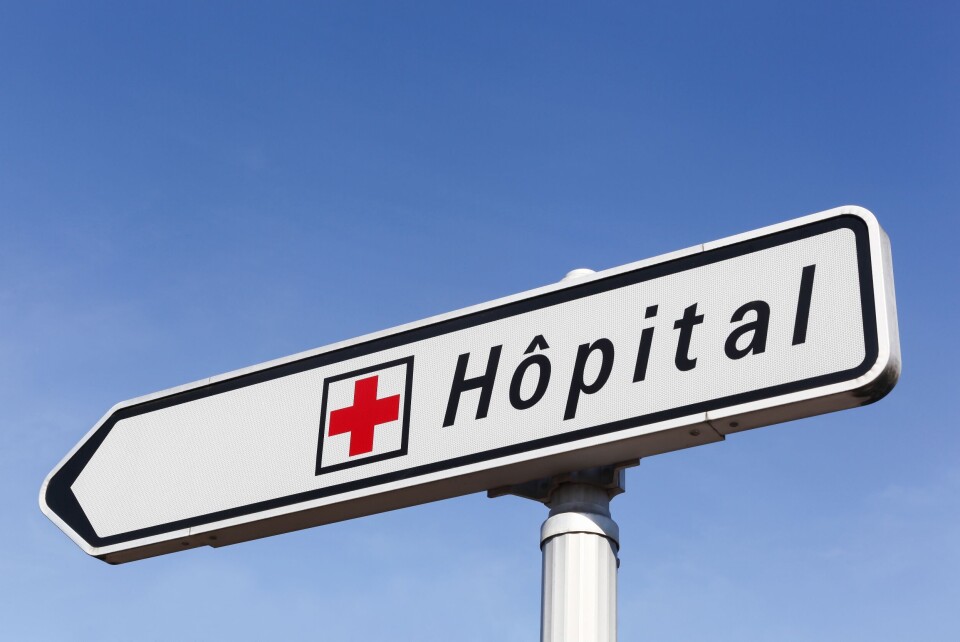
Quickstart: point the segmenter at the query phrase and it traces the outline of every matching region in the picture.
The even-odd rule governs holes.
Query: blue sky
[[[960,640],[960,443],[956,397],[960,114],[958,19],[953,3],[533,3],[4,3],[0,21],[0,402],[0,498],[6,514],[0,534],[0,629],[8,639],[129,639],[532,640],[538,636],[541,505],[514,498],[471,496],[215,550],[200,549],[112,568],[86,556],[40,513],[35,500],[45,474],[116,401],[557,281],[572,267],[606,268],[840,205],[857,203],[874,211],[892,239],[905,370],[897,389],[877,405],[735,435],[723,443],[647,459],[629,474],[629,490],[611,505],[621,529],[620,626],[622,640]]]

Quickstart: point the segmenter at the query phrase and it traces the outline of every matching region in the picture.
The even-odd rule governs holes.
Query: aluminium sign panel
[[[87,553],[117,563],[203,545],[218,546],[590,467],[620,462],[720,440],[731,432],[870,403],[885,395],[896,383],[900,365],[889,243],[872,213],[851,205],[586,276],[121,403],[112,408],[48,476],[40,492],[41,509]]]

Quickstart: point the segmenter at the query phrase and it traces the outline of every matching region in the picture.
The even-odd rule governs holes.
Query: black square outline
[[[324,474],[406,455],[408,451],[410,411],[411,406],[413,366],[414,356],[405,358],[360,369],[334,376],[325,378],[323,384],[320,423],[315,472],[316,476]],[[345,462],[325,467],[321,465],[322,454],[326,425],[328,390],[330,384],[339,381],[356,377],[367,373],[385,370],[401,365],[406,366],[403,406],[401,445],[399,449],[353,461]]]

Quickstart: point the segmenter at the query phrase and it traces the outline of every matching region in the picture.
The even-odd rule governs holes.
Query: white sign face
[[[123,403],[112,409],[48,477],[41,491],[41,508],[87,552],[114,564],[200,545],[221,545],[391,509],[721,440],[730,432],[869,403],[885,395],[897,381],[900,363],[889,246],[873,215],[859,207],[845,207],[455,312]]]

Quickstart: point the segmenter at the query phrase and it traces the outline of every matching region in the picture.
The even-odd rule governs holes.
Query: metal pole
[[[625,491],[625,468],[637,465],[640,460],[631,460],[614,465],[582,470],[488,491],[490,497],[513,495],[544,503],[551,510],[541,529],[542,571],[541,642],[615,642],[617,638],[617,587],[619,531],[610,514],[609,506],[611,498]]]
[[[541,528],[541,546],[543,559],[541,625],[541,641],[546,642],[615,642],[617,638],[617,579],[619,540],[619,528],[611,518],[609,508],[610,499],[607,489],[595,484],[579,483],[561,483],[555,490],[548,504],[551,512]]]
[[[619,528],[611,517],[609,506],[612,497],[625,491],[625,468],[637,465],[640,460],[632,460],[614,465],[582,470],[487,491],[489,497],[514,495],[544,503],[550,508],[549,516],[541,527],[540,545],[542,553],[541,620],[541,642],[617,642],[617,574],[619,566]],[[594,274],[593,270],[582,268],[570,271],[562,281],[573,280]]]
[[[542,571],[541,642],[617,642],[617,579],[619,540],[619,530],[609,511],[610,493],[595,479],[585,479],[586,483],[566,482],[556,486],[547,505],[551,510],[541,529]],[[570,281],[590,275],[594,270],[582,268],[570,271],[562,281]]]

